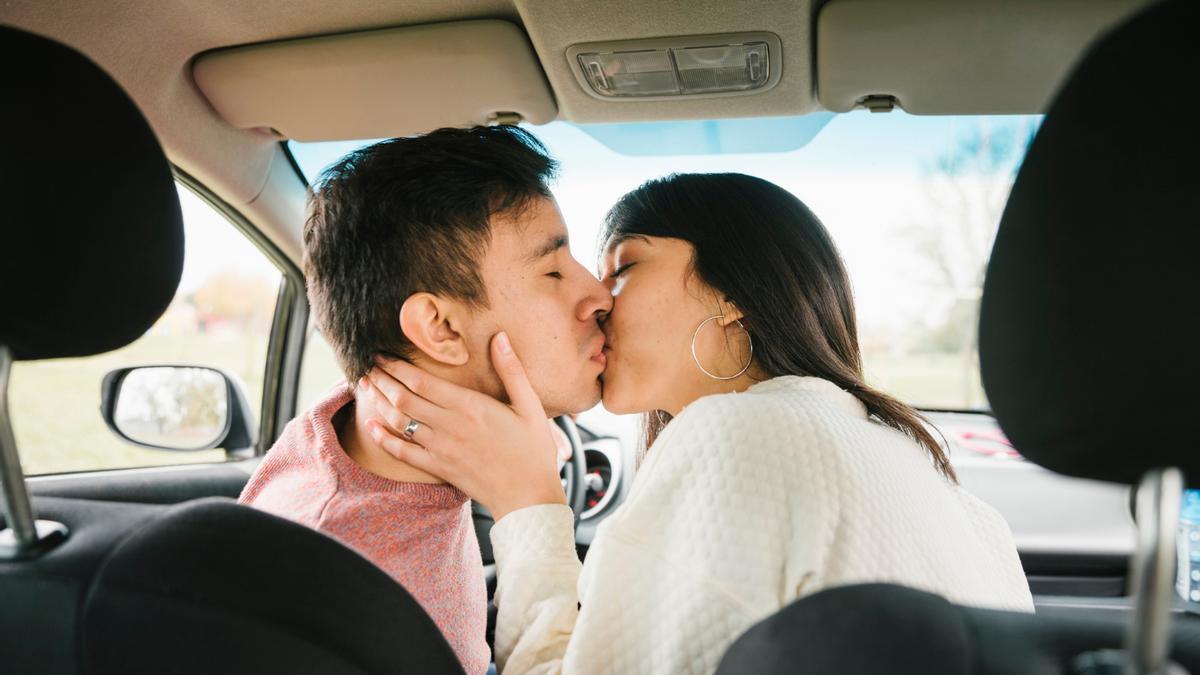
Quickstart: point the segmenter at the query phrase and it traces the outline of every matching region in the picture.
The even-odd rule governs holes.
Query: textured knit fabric
[[[638,472],[626,502],[599,526],[582,571],[575,554],[571,510],[557,505],[534,506],[511,513],[494,526],[491,536],[498,567],[496,655],[504,673],[711,673],[729,644],[750,626],[798,598],[827,587],[864,582],[889,582],[934,592],[960,604],[1032,612],[1032,600],[1008,526],[997,512],[942,477],[933,467],[926,451],[902,434],[870,419],[859,401],[826,380],[788,376],[759,383],[743,393],[709,396],[692,403],[664,429]]]
[[[376,564],[402,585],[436,622],[461,661],[467,673],[487,673],[491,654],[486,642],[487,600],[481,556],[467,496],[452,486],[393,481],[364,470],[347,455],[340,444],[332,420],[335,414],[353,402],[351,389],[340,385],[308,412],[290,422],[249,481],[239,501],[314,528],[342,542]]]

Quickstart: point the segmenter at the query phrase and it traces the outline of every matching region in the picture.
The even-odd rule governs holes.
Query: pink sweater
[[[412,594],[440,628],[468,673],[486,673],[491,656],[485,639],[487,602],[481,556],[472,520],[469,498],[454,486],[398,482],[368,472],[351,459],[341,447],[331,418],[353,401],[351,388],[340,385],[309,411],[290,422],[248,482],[238,501],[311,527],[344,543],[384,570]]]

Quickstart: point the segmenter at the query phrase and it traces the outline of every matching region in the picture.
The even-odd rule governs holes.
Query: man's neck
[[[338,437],[339,443],[348,456],[364,469],[382,477],[401,482],[440,484],[445,482],[426,472],[420,470],[393,457],[372,440],[366,426],[367,418],[359,406],[352,402],[336,415],[333,421]]]

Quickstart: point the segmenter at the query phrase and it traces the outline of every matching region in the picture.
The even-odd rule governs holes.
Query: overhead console
[[[1144,0],[1082,0],[1071,2],[1048,2],[1034,0],[830,0],[819,11],[815,30],[817,99],[823,107],[839,113],[862,107],[883,113],[897,106],[913,114],[994,114],[1043,112],[1048,100],[1088,43],[1148,2]],[[1114,83],[1113,96],[1120,96],[1120,83]]]
[[[539,62],[524,32],[512,23],[496,20],[478,20],[379,30],[234,47],[202,53],[193,63],[194,81],[216,111],[235,128],[268,128],[287,138],[303,141],[367,139],[421,133],[441,126],[526,121],[541,125],[556,118],[557,106]]]

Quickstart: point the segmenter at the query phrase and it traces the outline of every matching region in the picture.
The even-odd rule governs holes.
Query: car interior
[[[82,2],[10,2],[0,9],[0,47],[9,62],[2,159],[7,211],[0,288],[0,473],[5,509],[0,541],[0,661],[8,672],[462,672],[444,638],[408,593],[355,553],[317,532],[232,502],[286,423],[303,410],[314,333],[300,268],[307,170],[303,144],[360,142],[470,124],[594,125],[743,120],[766,125],[779,118],[1042,115],[1004,203],[978,301],[978,364],[987,410],[925,409],[943,431],[964,484],[1008,518],[1035,598],[1035,616],[961,607],[929,594],[884,583],[831,589],[799,600],[748,631],[727,653],[720,672],[973,673],[1200,672],[1200,619],[1176,593],[1176,530],[1181,492],[1200,483],[1192,430],[1197,322],[1187,307],[1195,287],[1197,143],[1186,127],[1187,104],[1174,98],[1200,64],[1187,43],[1199,6],[1189,1],[806,0],[739,3],[470,1],[456,3]],[[106,360],[86,399],[55,395],[53,379],[86,357],[117,354],[148,334],[171,334],[167,320],[189,282],[190,199],[212,212],[275,274],[267,311],[245,316],[263,327],[251,384],[218,364],[164,350],[134,361]],[[598,523],[620,506],[636,469],[636,449],[626,436],[583,418],[558,420],[574,447],[562,480],[577,516],[579,555],[584,556]],[[112,443],[157,455],[154,465],[87,467],[35,460],[37,434],[66,434],[67,407],[86,411]],[[169,387],[199,389],[214,402],[211,430],[183,440],[136,417]],[[40,362],[60,369],[38,372],[40,405],[14,396]],[[490,580],[489,514],[476,507],[476,527]],[[239,325],[203,316],[208,335],[236,334]],[[233,296],[259,293],[252,276],[233,276]],[[212,252],[239,261],[231,247]]]

